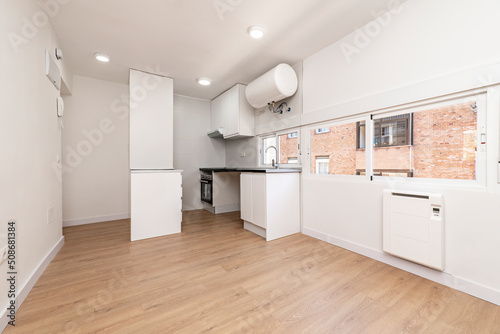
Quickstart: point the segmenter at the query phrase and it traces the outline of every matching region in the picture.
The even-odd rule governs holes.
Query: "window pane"
[[[292,132],[290,133],[281,135],[278,137],[279,143],[279,151],[280,155],[279,159],[279,163],[286,164],[297,163],[298,151],[298,132]],[[295,158],[295,163],[294,160],[290,161],[290,158]]]
[[[272,148],[266,151],[266,149],[270,147],[270,146],[274,146],[276,149],[276,137],[272,136],[274,137],[270,137],[262,139],[262,148],[261,146],[262,154],[262,164],[269,165],[273,164],[272,163],[272,159],[276,159],[276,153],[275,149]]]
[[[374,150],[373,154],[374,168],[374,175],[425,178],[476,180],[476,157],[477,119],[476,109],[470,107],[475,105],[475,101],[457,104],[416,112],[405,118],[405,115],[396,116],[389,120],[384,118],[374,122],[374,127],[379,134],[379,138],[374,137]]]
[[[325,173],[339,175],[355,175],[361,170],[365,170],[365,165],[364,150],[357,151],[357,133],[358,123],[354,122],[350,123],[330,126],[327,131],[317,135],[317,129],[311,129],[311,173],[316,174]]]

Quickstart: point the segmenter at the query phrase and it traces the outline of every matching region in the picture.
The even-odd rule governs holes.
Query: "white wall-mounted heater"
[[[442,271],[444,268],[444,230],[443,207],[442,195],[438,194],[409,192],[404,191],[384,190],[383,199],[383,250],[395,256],[433,268]]]

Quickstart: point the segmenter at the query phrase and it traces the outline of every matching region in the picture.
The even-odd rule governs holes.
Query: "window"
[[[348,122],[334,124],[328,127],[314,128],[311,129],[311,174],[318,174],[351,175],[359,175],[358,170],[365,170],[364,151],[357,151],[357,124],[356,122]],[[322,135],[316,135],[319,131]]]
[[[321,128],[315,129],[315,134],[328,133],[330,129],[327,127],[323,127],[325,128]]]
[[[329,174],[329,164],[330,160],[328,156],[319,156],[317,157],[316,158],[316,166],[315,173],[318,174]]]
[[[474,184],[484,185],[486,181],[486,144],[480,141],[486,129],[485,94],[481,93],[473,96],[462,96],[453,100],[448,99],[430,104],[415,105],[399,111],[393,110],[384,114],[373,114],[370,120],[367,115],[354,121],[341,121],[325,126],[310,128],[310,174],[319,174],[326,173],[334,175],[371,175],[378,177],[421,179],[458,180],[467,181],[469,185],[474,185],[469,181],[478,181]]]
[[[278,160],[277,163],[282,164],[299,164],[299,134],[297,130],[275,134],[261,139],[260,149],[261,153],[261,165],[271,165],[273,160]]]
[[[467,102],[459,102],[443,104],[417,111],[374,120],[373,157],[373,175],[378,176],[425,178],[462,180],[476,180],[477,127],[477,112],[475,108],[476,102],[472,100]]]

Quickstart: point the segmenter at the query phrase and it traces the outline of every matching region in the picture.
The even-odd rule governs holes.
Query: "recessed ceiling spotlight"
[[[109,62],[110,58],[106,54],[100,53],[95,53],[94,55],[97,60],[103,62]]]
[[[248,28],[248,32],[251,37],[255,39],[259,39],[263,37],[264,33],[264,28],[260,26],[256,26],[256,25]]]
[[[197,80],[200,85],[207,86],[211,84],[211,80],[207,78],[198,78]]]

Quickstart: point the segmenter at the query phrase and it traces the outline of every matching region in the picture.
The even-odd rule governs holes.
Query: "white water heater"
[[[262,75],[247,85],[246,92],[246,98],[250,105],[257,109],[261,108],[272,102],[276,102],[293,95],[297,91],[298,83],[297,75],[290,65],[282,63]]]

